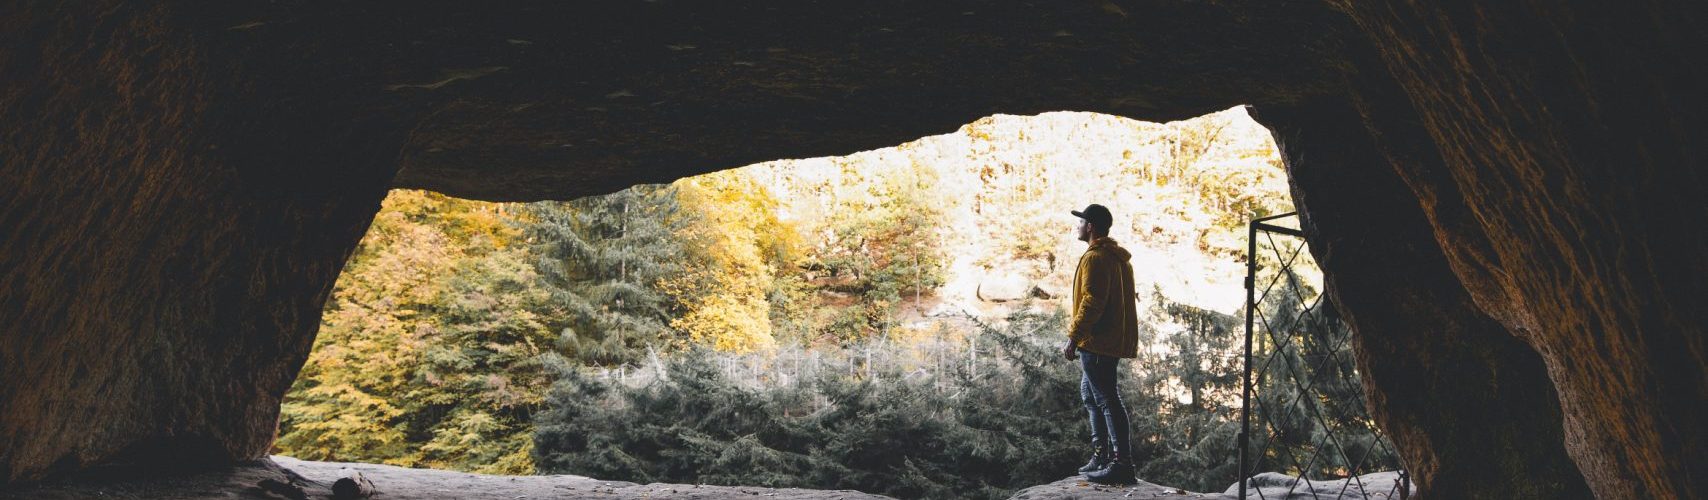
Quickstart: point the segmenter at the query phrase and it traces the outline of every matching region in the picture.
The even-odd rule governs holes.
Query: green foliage
[[[1142,351],[1135,365],[1147,368],[1138,375],[1137,397],[1127,401],[1134,413],[1155,416],[1135,420],[1135,435],[1148,435],[1147,442],[1139,446],[1154,458],[1142,465],[1139,475],[1149,481],[1200,491],[1219,491],[1236,481],[1242,363],[1243,329],[1242,318],[1177,303],[1153,291],[1153,317],[1169,318],[1171,330],[1160,334],[1149,328],[1145,333],[1166,348]]]
[[[540,405],[547,380],[537,359],[551,338],[540,317],[548,314],[544,293],[525,259],[503,205],[479,204],[416,191],[394,191],[336,286],[312,353],[282,407],[277,452],[305,459],[380,462],[408,466],[428,466],[497,473],[530,473],[533,469],[529,454],[532,412]]]
[[[1259,306],[1261,324],[1254,330],[1255,385],[1252,439],[1258,468],[1314,478],[1338,478],[1357,473],[1398,468],[1399,464],[1391,446],[1378,440],[1368,414],[1350,343],[1350,330],[1336,318],[1326,302],[1312,308],[1306,307],[1317,294],[1293,272],[1284,272],[1271,295]]]
[[[1088,450],[1077,365],[1058,358],[1063,316],[1023,310],[998,327],[971,320],[979,333],[947,357],[951,365],[922,364],[921,359],[941,359],[943,352],[908,355],[902,347],[863,342],[841,350],[781,350],[764,358],[722,356],[699,350],[664,361],[659,374],[626,382],[564,365],[537,428],[535,457],[542,470],[624,480],[855,489],[906,498],[1001,498],[1017,489],[1066,477]],[[1168,347],[1145,352],[1122,368],[1123,397],[1129,408],[1139,475],[1149,481],[1201,491],[1220,491],[1236,480],[1242,318],[1153,297],[1154,314],[1170,319],[1168,329],[1145,328],[1145,339]],[[1344,328],[1317,313],[1305,313],[1298,296],[1265,306],[1264,315],[1301,317],[1293,331],[1311,336],[1306,353],[1292,360],[1316,359],[1323,399],[1304,398],[1321,408],[1302,407],[1275,414],[1280,432],[1267,455],[1274,469],[1296,473],[1309,448],[1332,442],[1307,413],[1321,411],[1342,417],[1341,425],[1365,424],[1356,376],[1342,357],[1325,364],[1313,349],[1344,348]],[[1258,390],[1273,408],[1297,398],[1290,381],[1272,376]],[[1352,434],[1339,441],[1355,459],[1374,445],[1372,434]],[[1347,459],[1324,456],[1311,469],[1320,476],[1349,470]],[[1397,465],[1378,448],[1369,468]],[[810,352],[827,355],[800,367]]]
[[[560,332],[557,347],[582,362],[612,365],[636,361],[647,346],[668,346],[680,341],[670,323],[682,306],[660,287],[686,270],[682,262],[687,252],[677,233],[696,222],[694,214],[682,212],[673,188],[666,186],[638,186],[609,195],[584,198],[568,202],[541,202],[528,205],[531,221],[526,226],[537,268],[555,306],[563,313],[552,320],[552,326]]]
[[[948,256],[940,249],[945,216],[935,188],[937,180],[933,171],[916,164],[908,168],[874,169],[854,161],[838,162],[841,172],[835,183],[820,187],[818,194],[826,207],[823,217],[804,230],[817,237],[809,241],[805,259],[811,286],[834,308],[817,323],[827,335],[839,341],[853,342],[892,330],[896,308],[904,298],[932,293],[945,281]]]
[[[856,489],[910,498],[992,498],[1067,476],[1088,451],[1077,364],[1059,359],[1063,317],[1049,305],[1025,304],[998,326],[940,313],[973,295],[982,271],[1059,290],[1082,243],[1072,241],[1065,210],[1104,201],[1125,217],[1123,243],[1185,270],[1172,276],[1147,270],[1141,281],[1170,285],[1187,274],[1240,265],[1246,216],[1289,210],[1272,145],[1223,114],[1165,126],[1070,114],[985,118],[952,135],[929,138],[885,151],[724,172],[566,202],[488,205],[414,191],[393,192],[333,292],[313,354],[284,404],[277,451],[307,459],[368,461],[500,473],[566,472],[611,479]],[[1168,299],[1160,287],[1146,302],[1142,356],[1121,370],[1142,478],[1201,491],[1219,491],[1235,479],[1240,319]],[[1325,399],[1275,413],[1275,432],[1255,435],[1271,469],[1332,475],[1347,465],[1333,460],[1306,465],[1279,449],[1361,454],[1374,440],[1326,442],[1309,415],[1325,412],[1339,425],[1368,425],[1342,327],[1319,313],[1300,314],[1308,288],[1261,309],[1300,340],[1277,360],[1321,376]],[[1285,399],[1297,394],[1277,376],[1260,379],[1262,396]],[[1268,268],[1280,258],[1265,254],[1258,263]]]
[[[930,378],[911,377],[902,363],[875,366],[857,356],[861,349],[843,351],[844,357],[807,359],[807,351],[795,350],[776,357],[773,366],[753,372],[794,371],[786,383],[750,384],[733,376],[741,360],[698,349],[664,362],[656,378],[630,384],[562,363],[545,412],[537,422],[535,458],[543,471],[643,482],[656,481],[862,490],[907,498],[1001,498],[1018,488],[1059,479],[1083,453],[1084,414],[1078,399],[1078,368],[1059,358],[1052,348],[1063,322],[1061,314],[1021,313],[1000,329],[987,327],[979,355],[987,361],[969,366],[954,362]]]

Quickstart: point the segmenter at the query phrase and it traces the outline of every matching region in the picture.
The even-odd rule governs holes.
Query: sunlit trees
[[[564,202],[487,204],[410,191],[394,192],[334,290],[314,353],[285,404],[278,451],[304,458],[371,461],[496,473],[571,472],[615,479],[860,489],[907,497],[995,499],[1017,487],[1057,480],[1082,459],[1087,447],[1076,366],[1059,358],[1061,313],[1044,290],[1061,290],[1083,245],[1072,238],[1069,210],[1104,202],[1119,215],[1116,237],[1133,251],[1145,308],[1143,357],[1127,365],[1124,382],[1143,478],[1194,489],[1219,490],[1232,481],[1238,365],[1236,300],[1246,217],[1289,210],[1284,179],[1265,132],[1233,111],[1185,122],[1153,125],[1086,113],[988,117],[951,134],[845,157],[782,161]],[[1355,402],[1358,388],[1344,352],[1320,369],[1332,397]],[[991,301],[974,291],[998,272],[1035,288]],[[1309,443],[1317,431],[1297,419],[1281,421],[1290,444]],[[1345,334],[1327,331],[1301,344],[1325,348]],[[656,378],[634,385],[636,369]]]
[[[771,298],[779,285],[779,272],[793,272],[799,240],[796,229],[777,218],[778,203],[763,186],[738,171],[726,171],[681,180],[673,185],[684,208],[694,214],[698,223],[679,228],[678,234],[685,248],[688,264],[681,275],[662,281],[666,291],[683,305],[684,312],[673,319],[669,325],[687,334],[690,341],[723,350],[747,351],[774,346]]]
[[[410,465],[417,443],[409,443],[406,416],[411,413],[411,405],[400,397],[413,384],[424,338],[438,327],[434,314],[445,286],[438,278],[456,268],[450,237],[437,226],[427,222],[445,202],[423,193],[401,192],[389,198],[335,287],[311,354],[282,406],[280,436],[275,444],[281,451],[301,458],[331,460],[359,460]]]
[[[471,202],[418,191],[394,191],[336,285],[313,350],[282,408],[278,451],[300,458],[378,462],[409,466],[432,466],[501,473],[531,473],[529,450],[532,412],[539,406],[547,383],[538,359],[542,346],[549,346],[550,336],[541,319],[550,311],[531,268],[527,264],[506,206]]]
[[[440,315],[443,323],[424,343],[418,375],[424,383],[403,395],[421,408],[411,417],[432,436],[421,448],[419,465],[492,473],[526,474],[534,472],[530,455],[533,415],[541,405],[549,380],[541,360],[550,351],[555,336],[546,325],[553,310],[526,255],[514,248],[465,261],[449,281],[446,300]]]
[[[806,264],[809,283],[828,304],[835,306],[822,326],[825,335],[846,343],[889,331],[894,325],[895,308],[906,298],[932,294],[944,279],[948,257],[941,248],[942,235],[946,233],[943,202],[935,171],[915,163],[899,167],[848,159],[835,162],[840,171],[833,182],[818,186],[812,192],[821,208],[821,217],[806,224]]]

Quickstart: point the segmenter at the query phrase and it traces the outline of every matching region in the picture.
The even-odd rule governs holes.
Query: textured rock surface
[[[1312,481],[1271,472],[1259,474],[1247,480],[1247,490],[1244,498],[1266,500],[1276,499],[1297,500],[1405,499],[1412,493],[1406,489],[1406,484],[1397,471],[1385,471],[1341,479]],[[1239,483],[1235,483],[1223,492],[1223,498],[1239,498]]]
[[[307,354],[324,297],[388,186],[422,187],[486,200],[570,197],[782,157],[849,153],[944,131],[992,112],[1093,111],[1171,120],[1247,102],[1281,134],[1315,251],[1329,273],[1333,299],[1356,326],[1375,415],[1395,435],[1425,496],[1466,497],[1571,491],[1580,482],[1602,498],[1707,496],[1708,326],[1708,245],[1703,126],[1693,121],[1708,83],[1702,5],[1682,2],[1177,2],[1128,0],[867,2],[661,0],[654,2],[394,2],[136,5],[113,2],[17,2],[0,10],[0,301],[0,482],[27,481],[100,465],[192,464],[261,457],[271,439],[279,399]],[[1501,485],[1477,477],[1526,474],[1542,486]]]
[[[157,6],[38,3],[0,6],[0,32],[7,33],[0,61],[0,248],[0,482],[105,464],[180,465],[254,458],[270,446],[280,397],[291,383],[312,341],[323,300],[388,185],[407,129],[384,113],[362,111],[341,95],[302,96],[313,89],[266,86],[263,81],[288,69],[256,67],[268,53],[249,53],[215,43],[222,32]]]
[[[1084,477],[1074,476],[1047,484],[1027,488],[1010,497],[1011,500],[1088,500],[1111,499],[1158,499],[1201,500],[1225,498],[1219,495],[1190,492],[1176,488],[1158,485],[1142,481],[1129,485],[1101,485],[1087,482]]]
[[[529,476],[498,476],[369,464],[306,461],[277,456],[246,464],[188,475],[157,478],[38,485],[28,490],[0,494],[0,499],[67,500],[96,497],[113,499],[190,500],[242,498],[269,499],[283,498],[265,493],[255,486],[268,479],[300,488],[310,499],[332,499],[332,483],[353,469],[372,481],[377,492],[373,498],[434,500],[451,498],[475,500],[577,499],[655,499],[662,498],[712,500],[723,499],[782,498],[812,500],[878,500],[890,498],[848,490],[818,490],[666,484],[639,484],[569,475]]]
[[[1353,340],[1372,415],[1396,444],[1406,466],[1420,481],[1418,493],[1433,498],[1577,498],[1589,494],[1565,451],[1558,398],[1547,380],[1540,356],[1474,305],[1452,273],[1417,202],[1392,168],[1347,168],[1388,163],[1349,103],[1334,99],[1292,108],[1256,108],[1251,114],[1272,131],[1288,165],[1296,205],[1305,215],[1302,221],[1311,250],[1321,266],[1335,309],[1357,333]]]
[[[1538,352],[1560,399],[1566,449],[1598,498],[1681,498],[1708,495],[1708,368],[1708,309],[1693,303],[1708,295],[1708,233],[1696,230],[1708,217],[1708,204],[1701,202],[1708,128],[1691,121],[1704,106],[1705,60],[1702,4],[1675,2],[1623,4],[1541,2],[1524,4],[1347,2],[1349,12],[1369,37],[1418,118],[1414,124],[1381,115],[1392,108],[1367,104],[1363,111],[1385,151],[1421,206],[1452,269],[1478,309]],[[1510,380],[1493,377],[1488,385],[1499,387]],[[1503,371],[1522,367],[1499,360]]]

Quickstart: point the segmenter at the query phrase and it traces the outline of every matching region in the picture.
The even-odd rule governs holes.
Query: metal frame
[[[1278,338],[1269,318],[1257,309],[1284,274],[1290,270],[1304,247],[1302,231],[1268,223],[1274,220],[1297,216],[1295,211],[1283,214],[1253,219],[1248,225],[1247,272],[1244,282],[1246,292],[1244,354],[1242,381],[1241,430],[1238,436],[1239,457],[1238,488],[1240,500],[1247,498],[1250,478],[1257,472],[1251,456],[1251,428],[1254,385],[1252,380],[1254,368],[1266,376],[1278,357],[1285,359],[1282,366],[1298,394],[1280,408],[1289,409],[1297,405],[1312,393],[1317,380],[1301,381],[1300,368],[1284,355],[1293,337]],[[1356,480],[1361,493],[1370,492],[1357,476],[1372,453],[1378,447],[1393,451],[1392,446],[1376,427],[1368,428],[1376,443],[1354,462],[1328,424],[1329,419],[1320,408],[1312,406],[1311,418],[1326,431],[1327,438],[1322,444],[1332,444],[1345,463],[1352,464],[1340,493],[1344,494]],[[1279,262],[1281,273],[1265,287],[1260,296],[1257,289],[1258,257],[1258,242],[1260,234],[1267,239]],[[1268,338],[1273,345],[1269,353],[1263,353],[1262,367],[1257,369],[1253,352],[1254,330],[1260,315]],[[1399,498],[1409,496],[1409,478],[1402,464],[1398,464],[1401,483],[1388,491],[1391,496],[1397,491]],[[1302,242],[1291,248],[1290,254],[1284,256],[1275,241],[1274,234],[1300,238]],[[1274,409],[1258,399],[1256,407],[1264,413],[1265,428],[1279,432],[1269,414]],[[1317,461],[1322,451],[1321,445],[1312,445],[1313,450],[1302,469],[1307,469]],[[1320,295],[1303,309],[1295,319],[1303,318],[1320,304]],[[1340,341],[1330,352],[1337,352],[1348,345],[1347,338]],[[1332,354],[1315,367],[1319,370],[1336,357]],[[1266,439],[1263,452],[1268,452],[1274,439]],[[1309,480],[1307,470],[1300,470],[1301,479]],[[1297,456],[1287,450],[1290,459],[1297,463]],[[1297,284],[1289,280],[1289,286],[1297,289]],[[1301,358],[1300,363],[1310,364]],[[1259,489],[1258,497],[1264,496]],[[1312,496],[1317,496],[1313,487]]]

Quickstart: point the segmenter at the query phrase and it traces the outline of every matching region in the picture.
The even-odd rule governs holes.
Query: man
[[[1117,369],[1120,358],[1137,358],[1138,332],[1133,273],[1130,262],[1131,254],[1107,236],[1114,220],[1108,208],[1093,203],[1083,211],[1071,211],[1080,221],[1077,238],[1090,244],[1079,263],[1074,282],[1072,318],[1069,331],[1069,341],[1063,349],[1064,358],[1071,360],[1079,359],[1082,370],[1081,396],[1090,418],[1094,451],[1090,462],[1079,470],[1091,481],[1101,483],[1128,483],[1135,479],[1128,416],[1117,386]]]

